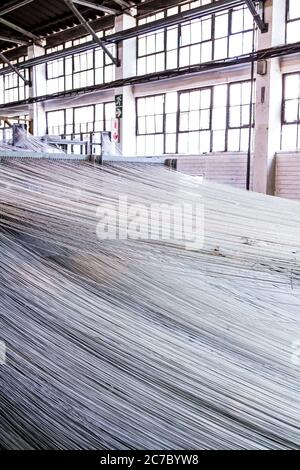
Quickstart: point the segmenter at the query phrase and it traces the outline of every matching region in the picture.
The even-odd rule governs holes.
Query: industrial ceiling
[[[34,38],[29,35],[25,34],[24,31],[28,32],[33,35],[43,38],[52,34],[74,26],[78,25],[79,21],[67,4],[64,0],[18,0],[1,2],[0,11],[0,50],[4,51],[13,47],[11,39],[20,39],[21,43]],[[130,7],[134,7],[141,3],[141,0],[128,1],[122,0],[92,0],[76,2],[76,7],[87,21],[101,17],[118,14],[124,11],[130,11]],[[93,4],[101,9],[88,8],[85,4]],[[18,27],[14,29],[9,23]]]

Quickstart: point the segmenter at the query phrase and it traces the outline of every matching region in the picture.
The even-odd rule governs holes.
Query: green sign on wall
[[[116,95],[115,98],[116,116],[117,119],[119,119],[123,117],[123,96],[121,93],[120,95]]]

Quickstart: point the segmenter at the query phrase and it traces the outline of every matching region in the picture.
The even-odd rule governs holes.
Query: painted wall
[[[177,159],[177,171],[194,176],[202,176],[208,180],[216,182],[220,184],[227,184],[237,188],[244,189],[246,188],[247,156],[245,153],[235,152],[230,153],[214,153],[202,155],[175,155],[171,158]]]
[[[276,184],[275,195],[281,197],[298,200],[300,201],[300,152],[291,153],[285,152],[281,152],[276,154],[276,178],[275,176]]]

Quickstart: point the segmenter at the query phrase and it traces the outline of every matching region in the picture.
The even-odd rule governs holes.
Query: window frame
[[[48,90],[48,83],[53,80],[57,80],[57,84],[55,88],[57,88],[59,79],[63,77],[64,81],[63,91],[68,91],[87,86],[93,86],[97,84],[103,84],[111,82],[106,80],[106,71],[111,67],[113,67],[113,76],[115,72],[115,66],[106,55],[100,46],[98,47],[89,49],[83,52],[78,53],[74,52],[58,60],[63,60],[63,74],[56,76],[58,77],[49,78],[49,73],[48,68],[52,61],[46,63],[46,85]],[[85,54],[92,54],[92,67],[89,67],[75,71],[75,59],[78,55],[81,62],[81,56]],[[79,41],[89,37],[88,35],[87,35],[75,40],[67,41],[56,46],[46,48],[45,54],[47,54],[54,49],[65,50],[75,46]],[[74,87],[75,77],[91,71],[93,72],[93,79],[91,85],[82,85]],[[100,52],[103,58],[101,67],[96,67],[96,53]],[[100,82],[96,81],[96,73],[101,69],[102,73],[102,79]],[[67,60],[71,60],[71,73],[66,74],[67,69],[66,64]],[[111,32],[111,28],[102,29],[103,37]],[[117,58],[118,56],[118,44],[112,44],[112,47],[115,47]],[[72,80],[70,86],[67,85],[68,80]],[[58,92],[56,91],[50,93],[50,95]],[[87,40],[82,42],[88,42]]]
[[[135,100],[135,113],[136,119],[135,126],[136,130],[135,133],[136,137],[136,141],[139,137],[145,137],[151,135],[155,136],[158,135],[162,135],[163,139],[163,154],[165,154],[166,144],[166,93],[155,93],[157,94],[153,94],[144,96],[136,97]],[[163,124],[163,128],[162,132],[146,133],[139,134],[139,128],[138,119],[141,117],[146,117],[147,115],[143,116],[139,116],[138,113],[138,100],[142,99],[153,98],[160,96],[163,97],[163,110],[162,114]],[[152,116],[156,116],[155,114]]]
[[[285,19],[285,43],[288,44],[288,25],[295,22],[299,22],[299,26],[300,24],[300,11],[298,17],[290,19],[289,17],[290,11],[290,0],[286,0],[286,4]],[[292,42],[291,43],[292,45]]]
[[[0,95],[0,105],[5,104],[14,103],[20,101],[29,97],[29,85],[24,82],[15,72],[10,69],[7,65],[3,64],[0,70],[7,70],[0,77],[1,84],[0,88],[1,90]],[[12,90],[17,90],[17,100],[6,99],[7,94]],[[17,86],[7,86],[6,80],[9,80],[9,76],[16,80]],[[28,81],[31,74],[31,70],[26,68],[23,70],[24,74],[24,78]],[[25,61],[27,57],[23,56],[11,62],[15,64]],[[22,97],[20,96],[22,92]]]
[[[230,87],[234,85],[248,83],[251,85],[251,79],[244,80],[237,80],[231,82],[192,88],[176,91],[177,97],[176,124],[176,130],[174,133],[176,136],[176,148],[175,152],[166,152],[166,141],[168,133],[166,131],[166,119],[167,115],[166,110],[166,97],[167,93],[159,93],[147,95],[143,95],[135,98],[136,120],[135,126],[136,128],[136,138],[145,135],[161,135],[161,133],[147,134],[139,134],[138,123],[138,100],[142,98],[146,98],[158,96],[164,96],[163,132],[163,154],[166,155],[178,154],[179,146],[179,136],[191,132],[197,132],[206,131],[210,133],[210,145],[209,152],[204,152],[201,154],[237,152],[246,152],[246,150],[241,150],[241,140],[242,130],[246,129],[249,133],[251,127],[253,130],[255,126],[255,112],[253,115],[252,126],[250,126],[250,115],[249,118],[249,124],[242,125],[237,127],[230,126],[230,110],[232,106],[230,104]],[[181,95],[201,90],[210,90],[209,125],[208,129],[183,130],[180,130],[180,117],[181,113],[180,108],[180,99]],[[213,134],[219,130],[213,128],[213,111],[219,107],[214,107],[215,97],[215,88],[219,86],[226,86],[226,118],[224,131],[225,133],[224,150],[215,150],[213,146]],[[229,138],[228,138],[230,130],[239,130],[239,150],[229,150]],[[252,107],[255,107],[255,99],[253,99]],[[238,106],[242,109],[243,103],[241,102]],[[248,103],[249,111],[251,110],[251,103]],[[255,86],[255,79],[254,81],[254,88]],[[201,114],[201,107],[199,111]]]
[[[300,150],[300,70],[296,72],[290,72],[282,74],[282,92],[281,115],[281,127],[280,146],[281,151],[295,151]],[[286,121],[285,117],[285,102],[289,101],[286,97],[286,88],[285,84],[287,76],[297,75],[299,79],[299,83],[298,98],[293,99],[298,101],[298,119],[292,122]],[[296,145],[294,149],[283,149],[283,138],[284,126],[291,126],[296,124],[297,128]]]
[[[112,101],[106,101],[106,102],[77,106],[69,108],[64,108],[55,110],[51,110],[46,112],[46,133],[50,135],[49,132],[49,114],[63,111],[64,115],[64,124],[62,125],[64,129],[63,133],[57,134],[60,136],[70,136],[71,140],[75,136],[79,136],[80,140],[84,140],[82,135],[88,134],[93,135],[91,134],[98,135],[101,131],[95,130],[96,118],[96,105],[103,105],[102,116],[103,127],[103,131],[106,131],[107,131],[108,116],[107,118],[107,105],[112,105],[116,104]],[[76,110],[92,107],[93,121],[86,122],[86,124],[93,123],[93,131],[85,131],[75,132],[75,116]],[[72,124],[67,123],[67,111],[71,111],[72,115]],[[72,125],[72,132],[66,132],[68,125]],[[70,149],[73,153],[73,144]],[[81,125],[84,123],[79,123],[77,124]]]
[[[227,33],[224,39],[226,39],[226,54],[220,58],[223,59],[234,57],[234,55],[230,55],[231,38],[235,36],[242,36],[242,52],[244,48],[245,35],[251,33],[252,39],[251,44],[255,38],[256,30],[254,25],[250,28],[235,32],[232,29],[234,12],[241,10],[243,13],[243,21],[245,20],[244,13],[248,11],[247,6],[238,6],[240,7],[231,8],[224,12],[212,14],[207,14],[199,19],[201,24],[209,20],[211,21],[211,32],[210,39],[207,39],[187,44],[181,45],[183,27],[191,26],[194,20],[189,20],[176,26],[162,28],[154,32],[145,34],[143,37],[154,35],[160,33],[164,33],[164,49],[161,51],[156,51],[149,53],[140,54],[139,49],[139,38],[137,38],[136,45],[136,59],[137,73],[139,76],[139,59],[145,59],[145,72],[140,75],[145,75],[152,72],[147,72],[147,59],[154,56],[155,57],[159,54],[164,54],[164,71],[170,70],[185,66],[188,67],[192,65],[219,60],[221,59],[216,57],[216,42],[224,37],[216,39],[216,17],[228,15]],[[177,34],[177,43],[174,49],[167,50],[167,35],[169,30],[176,28]],[[211,60],[202,60],[203,55],[201,50],[202,45],[211,43]],[[177,51],[177,63],[175,67],[168,67],[168,51]],[[195,62],[191,60],[191,47],[199,45],[200,49],[199,61]],[[188,50],[189,56],[188,64],[181,65],[181,51],[184,49]],[[190,2],[184,5],[178,5],[178,11],[180,12],[194,8],[189,6],[194,2]],[[154,15],[148,14],[137,18],[137,26],[141,20],[145,20]],[[169,7],[162,11],[165,19],[168,15]]]

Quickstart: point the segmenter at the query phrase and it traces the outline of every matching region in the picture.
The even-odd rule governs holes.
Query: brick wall
[[[172,158],[177,160],[177,170],[187,174],[197,176],[202,175],[207,179],[222,184],[227,184],[238,188],[245,189],[246,185],[247,154],[237,152],[235,153],[218,153],[203,155],[174,155]]]

